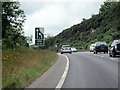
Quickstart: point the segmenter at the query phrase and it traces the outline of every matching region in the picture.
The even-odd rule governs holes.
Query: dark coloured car
[[[115,57],[116,55],[120,55],[120,39],[118,40],[114,40],[110,47],[109,52],[109,56],[111,57]]]
[[[93,49],[94,54],[98,54],[96,53],[100,52],[108,53],[108,47],[106,43],[107,42],[96,42],[95,45],[94,51]]]

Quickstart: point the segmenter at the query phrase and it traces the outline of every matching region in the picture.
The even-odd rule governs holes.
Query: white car
[[[95,44],[91,44],[90,47],[90,52],[94,52],[93,51],[95,47]]]
[[[61,50],[61,54],[66,53],[70,53],[71,55],[72,51],[70,45],[62,45]]]
[[[76,52],[77,50],[75,47],[71,47],[72,52]]]

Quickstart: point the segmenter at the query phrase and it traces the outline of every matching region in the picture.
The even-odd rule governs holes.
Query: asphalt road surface
[[[75,52],[77,53],[67,54],[67,53],[64,55],[68,56],[70,64],[69,70],[67,76],[63,85],[62,88],[118,88],[118,80],[119,82],[118,75],[119,77],[118,70],[118,62],[120,61],[120,57],[112,58],[109,57],[108,54],[98,53],[99,54],[94,54],[91,52]]]

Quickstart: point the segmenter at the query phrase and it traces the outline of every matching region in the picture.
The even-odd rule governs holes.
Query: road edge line
[[[60,79],[58,84],[57,85],[55,90],[57,90],[59,87],[59,89],[63,87],[62,86],[66,78],[69,68],[69,59],[66,55],[62,55],[66,57],[67,61],[67,63],[63,74]]]

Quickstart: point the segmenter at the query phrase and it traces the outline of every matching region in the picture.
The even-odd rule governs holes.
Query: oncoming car
[[[66,53],[70,53],[71,55],[72,51],[70,45],[62,45],[61,50],[61,54]]]
[[[71,47],[71,51],[73,52],[77,52],[77,49],[75,47]]]
[[[94,52],[93,51],[95,47],[95,44],[91,44],[90,47],[90,52]]]

